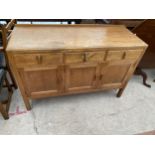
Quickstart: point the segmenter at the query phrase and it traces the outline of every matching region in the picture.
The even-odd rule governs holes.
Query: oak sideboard
[[[122,93],[135,70],[148,45],[121,25],[16,25],[13,31],[6,50],[10,66],[15,76],[27,109],[31,109],[30,99],[34,99],[46,97],[88,92],[105,90],[106,89],[119,89],[117,94],[118,98]]]

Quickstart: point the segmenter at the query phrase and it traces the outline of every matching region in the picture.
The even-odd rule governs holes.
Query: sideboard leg
[[[124,88],[123,88],[119,89],[119,90],[117,94],[117,97],[121,97],[122,94],[124,90]]]
[[[141,75],[143,79],[143,85],[145,85],[147,87],[151,88],[151,85],[147,84],[146,82],[147,78],[147,74],[143,71],[142,70],[140,67],[137,67],[135,73],[135,75]]]
[[[32,109],[31,106],[29,99],[23,90],[24,89],[19,90],[21,91],[21,94],[23,98],[26,109],[29,111]]]
[[[127,84],[127,81],[122,88],[120,88],[117,94],[117,97],[121,97],[122,93],[123,93],[125,88]]]
[[[32,108],[30,104],[29,100],[26,96],[26,99],[24,96],[24,102],[27,110],[30,111]]]
[[[3,117],[5,120],[9,119],[9,115],[8,114],[4,108],[1,102],[0,105],[0,112],[1,112]]]

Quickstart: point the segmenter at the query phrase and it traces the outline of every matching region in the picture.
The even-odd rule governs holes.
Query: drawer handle
[[[38,64],[41,64],[43,60],[43,56],[39,55],[41,56],[36,56],[36,61],[37,59]]]
[[[87,60],[87,56],[85,52],[83,55],[83,62],[86,62]]]
[[[40,64],[42,64],[43,58],[42,54],[40,57]]]
[[[103,77],[102,73],[99,78],[99,80],[102,80]]]
[[[127,53],[126,55],[126,51],[125,53],[124,51],[122,59],[126,59]]]
[[[39,65],[39,56],[36,56],[36,59]]]
[[[93,80],[94,81],[96,81],[96,77],[97,78],[95,74]]]
[[[62,81],[63,80],[61,76],[58,76],[57,79],[57,84],[60,84]]]

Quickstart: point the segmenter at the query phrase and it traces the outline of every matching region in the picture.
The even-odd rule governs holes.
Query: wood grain
[[[80,49],[103,48],[121,48],[142,47],[147,45],[123,26],[103,25],[16,25],[13,32],[12,36],[7,47],[7,51],[14,51],[33,50],[37,51],[44,50],[44,51],[53,49],[52,50],[76,49]]]
[[[87,25],[53,25],[37,25],[33,26],[27,25],[17,25],[13,32],[7,47],[7,52],[11,68],[15,75],[27,109],[30,110],[31,108],[29,101],[30,99],[64,95],[79,93],[99,91],[109,89],[120,89],[117,96],[121,96],[127,84],[140,60],[143,55],[147,45],[136,36],[130,32],[123,26]]]

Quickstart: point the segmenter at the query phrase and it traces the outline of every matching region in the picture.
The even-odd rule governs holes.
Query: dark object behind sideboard
[[[133,34],[134,33],[149,45],[139,65],[139,67],[144,68],[155,68],[155,22],[154,18],[153,20],[151,19],[147,19],[149,20],[146,20],[132,30]]]

